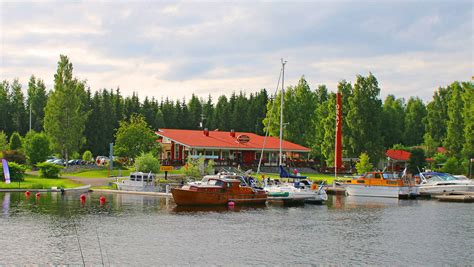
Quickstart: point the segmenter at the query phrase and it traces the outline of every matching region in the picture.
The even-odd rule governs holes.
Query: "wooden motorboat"
[[[238,179],[220,178],[209,178],[206,184],[193,184],[180,188],[174,188],[170,190],[177,205],[225,205],[231,202],[238,204],[264,204],[267,199],[267,193],[263,190],[250,187]]]

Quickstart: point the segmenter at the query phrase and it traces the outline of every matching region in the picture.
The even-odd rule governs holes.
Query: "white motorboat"
[[[263,189],[267,192],[269,197],[274,197],[275,199],[279,199],[291,201],[297,201],[315,203],[321,203],[327,200],[327,196],[326,192],[322,186],[315,186],[297,187],[291,183],[281,183],[277,181],[273,181],[270,183],[266,183]]]
[[[155,187],[155,175],[151,173],[136,172],[132,172],[134,173],[131,173],[129,178],[119,182],[114,182],[117,186],[118,190],[131,191],[141,191],[148,192],[159,191],[159,187]]]
[[[474,182],[470,179],[462,177],[457,177],[447,173],[435,172],[428,172],[426,173],[420,173],[420,177],[422,180],[418,190],[421,195],[442,194],[448,193],[463,192],[469,191],[474,193]]]

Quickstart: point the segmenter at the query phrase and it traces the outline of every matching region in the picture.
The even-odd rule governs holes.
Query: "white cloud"
[[[457,80],[468,80],[472,74],[472,9],[469,3],[413,3],[409,2],[373,4],[318,2],[199,3],[195,2],[85,2],[64,4],[50,3],[0,4],[0,79],[11,80],[17,76],[26,85],[31,73],[43,79],[51,87],[60,53],[68,55],[73,63],[76,77],[86,79],[93,90],[120,87],[123,94],[130,95],[134,91],[145,97],[180,99],[193,93],[202,97],[222,95],[241,90],[252,92],[265,88],[272,94],[278,77],[281,56],[288,60],[286,85],[294,85],[303,74],[313,87],[323,83],[333,90],[341,79],[354,80],[357,74],[366,74],[370,71],[378,78],[383,96],[390,93],[400,97],[417,95],[428,101],[433,90]]]

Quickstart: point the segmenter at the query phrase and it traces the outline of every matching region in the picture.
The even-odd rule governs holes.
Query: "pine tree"
[[[28,91],[27,112],[31,111],[31,129],[37,132],[41,132],[43,130],[44,116],[44,110],[46,106],[47,100],[48,99],[46,90],[44,82],[40,79],[36,79],[35,75],[31,75],[28,87]]]
[[[202,116],[203,114],[203,109],[201,103],[199,99],[196,95],[192,94],[191,98],[188,104],[189,116],[189,129],[198,129],[200,125]]]
[[[25,100],[24,95],[22,91],[22,87],[18,80],[19,79],[15,79],[11,86],[11,93],[10,97],[11,105],[10,113],[12,120],[13,131],[18,131],[21,135],[25,135],[28,129],[27,126],[27,117],[25,105]]]

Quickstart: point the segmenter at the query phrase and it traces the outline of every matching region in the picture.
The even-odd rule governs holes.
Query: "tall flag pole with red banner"
[[[337,178],[337,174],[338,170],[342,169],[342,97],[340,92],[339,91],[336,95],[336,128],[335,149],[335,175]]]

